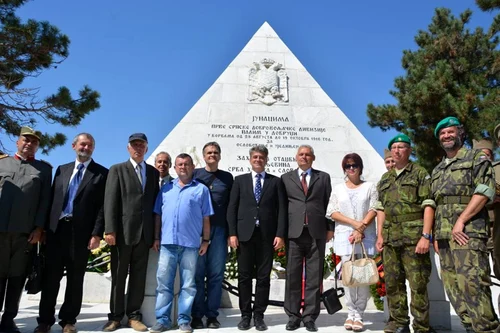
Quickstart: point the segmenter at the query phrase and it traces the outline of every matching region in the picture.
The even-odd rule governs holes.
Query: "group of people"
[[[326,243],[333,239],[334,250],[344,262],[362,254],[361,243],[369,255],[382,252],[390,317],[384,332],[410,333],[405,280],[409,280],[414,332],[430,332],[427,286],[431,270],[430,246],[439,252],[443,282],[450,301],[467,332],[496,332],[500,326],[492,304],[489,275],[488,240],[493,225],[493,248],[495,271],[500,270],[500,249],[498,224],[489,223],[488,209],[495,211],[491,218],[499,221],[498,202],[492,160],[493,146],[484,147],[484,142],[474,149],[464,148],[464,129],[456,117],[447,117],[436,125],[435,135],[446,155],[430,174],[411,160],[411,140],[401,133],[390,141],[384,157],[388,171],[377,184],[363,180],[363,159],[356,153],[347,154],[340,163],[346,180],[332,187],[329,174],[312,168],[315,157],[313,146],[301,145],[296,154],[297,169],[278,177],[265,172],[269,153],[265,145],[256,145],[249,150],[250,173],[233,177],[229,172],[220,170],[221,148],[217,142],[208,142],[203,148],[205,167],[196,169],[191,156],[183,152],[173,159],[166,151],[156,154],[154,167],[144,163],[149,141],[144,133],[135,133],[129,137],[127,149],[131,158],[108,169],[91,159],[96,142],[90,133],[79,133],[71,143],[77,159],[58,167],[52,181],[52,167],[46,162],[35,159],[41,136],[40,132],[24,126],[16,143],[17,151],[14,156],[0,155],[0,273],[0,312],[5,304],[0,325],[0,332],[19,332],[15,322],[33,246],[40,241],[45,243],[46,258],[36,333],[47,333],[55,323],[55,308],[61,280],[65,271],[67,282],[64,300],[57,317],[64,333],[76,333],[76,320],[81,310],[84,275],[90,250],[97,248],[103,238],[111,248],[111,284],[110,311],[103,332],[116,331],[126,315],[128,326],[137,331],[148,331],[140,311],[144,297],[149,248],[159,252],[157,273],[156,324],[148,330],[157,333],[169,330],[173,325],[174,280],[178,270],[180,281],[177,322],[182,333],[202,328],[217,329],[228,244],[237,253],[240,320],[237,329],[267,330],[264,315],[269,302],[270,280],[274,251],[285,246],[287,255],[286,286],[284,308],[289,319],[285,330],[295,331],[303,324],[307,331],[318,331],[315,322],[320,313],[321,290]],[[344,324],[345,330],[360,331],[364,330],[363,317],[370,294],[368,286],[346,288],[347,317]],[[171,178],[169,169],[173,166],[178,178]],[[254,301],[251,281],[256,278]],[[493,133],[498,141],[500,124]],[[489,156],[482,151],[489,148]]]

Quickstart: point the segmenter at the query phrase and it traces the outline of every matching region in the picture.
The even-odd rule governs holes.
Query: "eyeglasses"
[[[357,164],[346,164],[344,167],[344,169],[355,169],[359,168],[359,165]]]

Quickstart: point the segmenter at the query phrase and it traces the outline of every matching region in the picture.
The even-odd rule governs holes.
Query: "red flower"
[[[279,252],[277,253],[278,257],[284,257],[285,256],[285,252],[281,251],[283,252]]]

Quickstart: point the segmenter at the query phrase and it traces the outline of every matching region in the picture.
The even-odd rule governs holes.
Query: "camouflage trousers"
[[[411,301],[410,308],[413,319],[413,331],[426,332],[429,330],[429,304],[427,288],[431,272],[431,262],[429,253],[425,254],[415,254],[415,245],[408,245],[393,247],[389,245],[385,245],[383,251],[384,276],[386,287],[386,292],[390,316],[392,323],[387,323],[393,326],[399,327],[409,325],[410,321],[408,314],[408,303],[406,285],[408,279],[411,292]]]
[[[487,240],[470,238],[467,245],[461,246],[451,240],[439,240],[438,243],[440,256],[441,274],[444,286],[451,303],[464,326],[472,326],[474,332],[496,332],[499,327],[499,323],[492,302],[490,272],[489,253],[487,249]]]

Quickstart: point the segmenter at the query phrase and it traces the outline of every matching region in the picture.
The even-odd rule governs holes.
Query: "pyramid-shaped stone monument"
[[[365,167],[363,175],[366,180],[378,181],[385,170],[383,160],[371,145],[319,85],[279,37],[269,24],[265,22],[215,82],[154,151],[148,160],[149,164],[154,164],[154,156],[161,151],[169,152],[173,158],[180,153],[188,153],[192,156],[197,167],[204,166],[202,148],[208,141],[216,141],[220,144],[222,151],[221,169],[227,170],[236,175],[249,172],[248,149],[256,144],[265,144],[269,150],[268,172],[278,176],[297,167],[294,158],[298,147],[302,144],[308,144],[314,148],[316,157],[314,167],[327,172],[331,175],[333,183],[342,182],[344,177],[341,162],[344,155],[351,152],[357,152],[363,159]]]

